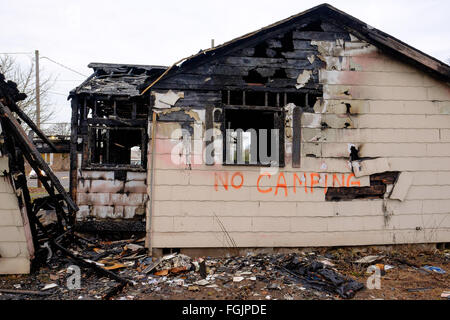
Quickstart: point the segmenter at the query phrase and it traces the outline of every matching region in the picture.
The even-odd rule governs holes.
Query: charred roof
[[[296,27],[303,28],[307,31],[317,20],[326,21],[336,25],[361,39],[370,43],[384,51],[384,52],[413,65],[444,81],[450,81],[450,66],[441,61],[358,19],[328,4],[322,4],[255,31],[234,39],[216,47],[204,50],[187,58],[182,59],[169,68],[165,66],[122,64],[92,63],[88,66],[94,69],[94,73],[78,87],[72,91],[70,95],[79,94],[93,94],[109,96],[124,96],[133,97],[144,93],[159,81],[190,70],[209,61],[213,60],[250,45],[253,45]]]
[[[140,92],[138,87],[150,79],[158,76],[168,68],[164,66],[147,65],[127,64],[95,63],[91,63],[87,66],[94,70],[94,73],[89,77],[78,87],[71,91],[70,95],[79,94],[92,94],[110,96],[127,96],[129,97],[138,96]]]
[[[210,49],[202,50],[198,53],[177,62],[164,73],[164,79],[190,70],[209,61],[216,59],[235,51],[268,39],[278,34],[283,33],[296,27],[305,30],[310,30],[311,26],[319,20],[328,22],[336,25],[348,32],[353,34],[359,38],[383,50],[384,52],[413,65],[430,74],[444,81],[450,81],[450,66],[443,62],[417,49],[382,31],[377,29],[358,19],[328,4],[324,3],[300,13],[229,41],[223,44]],[[149,81],[143,92],[145,92],[157,82]]]

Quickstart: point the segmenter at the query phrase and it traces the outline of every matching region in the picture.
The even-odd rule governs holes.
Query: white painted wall
[[[0,157],[0,246],[0,274],[25,274],[30,272],[30,252],[27,243],[27,234],[29,235],[28,221],[24,221],[19,205],[17,197],[10,182],[9,175],[3,173],[8,171],[8,157]]]

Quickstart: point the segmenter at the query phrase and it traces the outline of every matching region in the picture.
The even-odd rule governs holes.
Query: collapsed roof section
[[[95,63],[91,63],[87,66],[94,70],[94,73],[89,77],[78,87],[71,91],[70,96],[77,94],[90,94],[110,96],[122,96],[131,97],[138,96],[140,93],[138,86],[158,76],[168,68],[164,66],[145,65],[125,64]]]

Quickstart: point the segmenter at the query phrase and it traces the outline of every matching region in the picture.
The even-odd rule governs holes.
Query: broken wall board
[[[379,173],[390,171],[390,166],[388,160],[385,158],[378,158],[378,159],[358,161],[353,161],[352,164],[353,170],[356,177],[360,177],[374,174]]]
[[[163,93],[152,92],[152,94],[155,98],[153,107],[159,109],[163,109],[170,108],[175,105],[178,100],[184,98],[184,92],[175,92],[171,90],[167,91],[169,92]]]
[[[401,172],[395,184],[391,194],[389,198],[392,199],[401,200],[399,201],[404,201],[408,193],[409,189],[412,184],[414,177],[413,173],[407,172]]]

